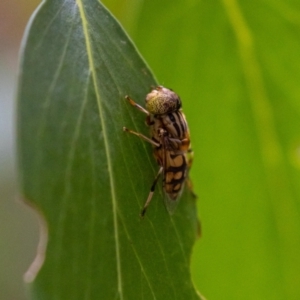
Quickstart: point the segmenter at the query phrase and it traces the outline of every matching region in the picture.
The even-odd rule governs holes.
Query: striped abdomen
[[[176,200],[180,195],[183,189],[184,183],[187,176],[188,167],[187,163],[186,154],[177,154],[173,151],[169,151],[165,153],[166,159],[164,168],[164,188],[166,193],[171,200]]]

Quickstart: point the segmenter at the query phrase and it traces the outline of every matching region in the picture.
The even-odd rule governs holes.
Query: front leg
[[[144,108],[138,104],[132,99],[127,95],[126,94],[125,98],[131,105],[135,107],[139,110],[144,113],[148,116],[151,114]]]

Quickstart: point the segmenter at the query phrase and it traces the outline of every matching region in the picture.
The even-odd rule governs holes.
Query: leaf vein
[[[82,22],[83,29],[85,37],[87,53],[88,57],[89,64],[92,71],[93,80],[99,113],[100,120],[103,131],[104,145],[106,155],[108,164],[108,169],[109,179],[111,187],[111,193],[113,210],[113,214],[114,232],[116,244],[116,262],[117,266],[118,286],[118,291],[121,299],[123,299],[122,279],[121,272],[120,250],[119,241],[119,236],[117,216],[117,205],[115,191],[115,185],[114,180],[112,176],[112,160],[110,156],[110,152],[108,140],[108,135],[105,122],[104,121],[101,102],[100,92],[97,84],[97,80],[95,67],[92,48],[88,30],[88,22],[86,18],[82,0],[76,0],[79,10]]]

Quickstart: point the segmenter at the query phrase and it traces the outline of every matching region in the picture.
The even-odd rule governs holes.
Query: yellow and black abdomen
[[[165,191],[168,196],[171,200],[176,200],[181,195],[187,175],[188,167],[187,159],[185,154],[178,154],[173,151],[169,151],[165,153],[165,160],[166,158],[165,164],[164,177],[163,181]]]

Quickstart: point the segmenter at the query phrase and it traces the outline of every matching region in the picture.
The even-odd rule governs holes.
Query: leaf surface
[[[158,188],[144,220],[140,220],[139,213],[145,201],[158,167],[153,159],[151,146],[140,140],[123,132],[121,127],[127,127],[147,135],[148,131],[144,124],[144,115],[124,101],[124,95],[129,95],[143,106],[145,96],[156,82],[149,69],[121,27],[104,7],[96,0],[50,0],[42,3],[30,22],[23,45],[18,98],[18,149],[21,187],[24,197],[39,210],[46,220],[48,232],[48,241],[44,264],[31,286],[32,299],[200,299],[191,281],[189,268],[191,249],[196,238],[197,222],[195,203],[189,191],[185,191],[174,215],[170,216],[164,206],[162,188]]]

